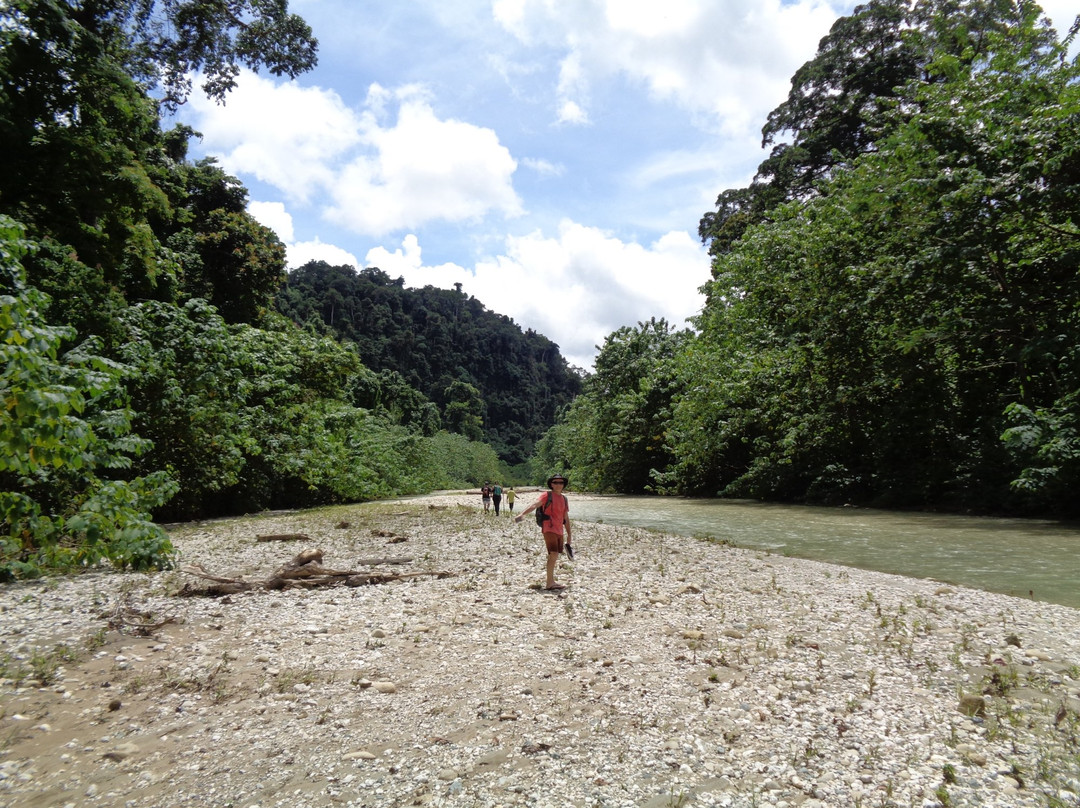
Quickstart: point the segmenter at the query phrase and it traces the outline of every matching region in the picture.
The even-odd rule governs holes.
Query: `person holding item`
[[[565,589],[565,585],[555,581],[554,574],[558,558],[564,547],[564,531],[565,533],[565,547],[569,557],[574,558],[570,547],[572,530],[568,514],[569,506],[564,492],[569,480],[561,474],[555,474],[547,480],[549,491],[544,493],[531,505],[515,518],[515,522],[521,522],[524,516],[538,508],[542,508],[543,520],[539,520],[547,550],[546,575],[546,590],[558,590]]]

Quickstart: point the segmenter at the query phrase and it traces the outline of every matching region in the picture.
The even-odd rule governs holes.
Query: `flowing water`
[[[1080,608],[1080,528],[1044,521],[777,505],[743,501],[617,496],[575,501],[571,492],[571,510],[573,518],[650,528],[685,536],[704,536],[727,540],[737,546],[972,587]]]

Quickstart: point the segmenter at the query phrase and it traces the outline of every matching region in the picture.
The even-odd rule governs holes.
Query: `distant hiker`
[[[486,482],[481,489],[481,491],[483,506],[485,512],[490,511],[491,503],[492,490],[490,482]]]
[[[505,493],[508,510],[512,516],[516,496],[516,492],[512,486],[508,487],[505,492]]]
[[[549,478],[547,484],[550,492],[545,492],[531,505],[515,518],[515,522],[520,522],[525,515],[538,508],[542,508],[542,517],[536,518],[541,527],[547,551],[546,574],[546,590],[563,590],[566,586],[555,581],[554,574],[558,558],[564,547],[564,530],[565,532],[565,548],[569,557],[573,558],[571,547],[571,525],[568,515],[568,500],[563,493],[568,483],[567,478],[559,473]]]
[[[497,482],[492,488],[492,497],[494,508],[494,512],[497,517],[500,513],[500,504],[502,500],[503,489]]]

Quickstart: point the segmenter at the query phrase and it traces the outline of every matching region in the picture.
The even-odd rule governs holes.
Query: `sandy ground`
[[[301,549],[321,548],[325,567],[386,575],[383,583],[244,592],[224,597],[199,596],[209,582],[178,570],[150,575],[101,573],[0,587],[0,804],[7,806],[333,806],[455,805],[612,806],[1080,806],[1080,610],[629,528],[577,523],[574,562],[559,565],[564,592],[542,592],[544,554],[537,527],[481,512],[479,494],[460,492],[412,500],[172,526],[182,564],[199,563],[209,573],[259,584]],[[311,540],[258,542],[257,535],[302,533]],[[535,497],[523,492],[518,512]],[[369,566],[370,559],[405,561]]]

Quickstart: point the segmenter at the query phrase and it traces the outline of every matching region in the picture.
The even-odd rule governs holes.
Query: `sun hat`
[[[557,480],[562,481],[565,487],[567,487],[569,482],[567,477],[561,474],[555,474],[548,478],[547,485],[549,489],[552,487],[553,482]]]

